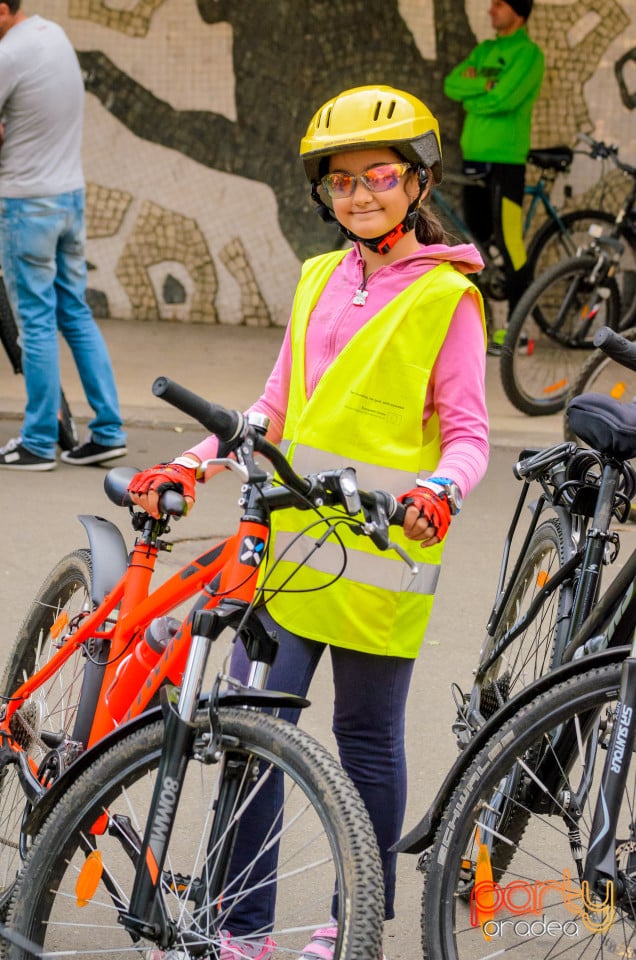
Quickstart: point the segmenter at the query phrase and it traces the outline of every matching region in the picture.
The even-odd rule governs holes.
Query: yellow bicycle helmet
[[[382,85],[369,85],[346,90],[328,101],[315,113],[300,144],[300,154],[309,181],[315,183],[320,179],[320,160],[332,154],[354,149],[363,149],[373,146],[386,146],[394,148],[407,160],[416,165],[423,165],[430,170],[433,183],[439,183],[442,178],[442,160],[438,122],[424,103],[409,93]]]

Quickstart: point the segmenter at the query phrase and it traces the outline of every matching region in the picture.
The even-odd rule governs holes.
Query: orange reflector
[[[62,632],[68,625],[69,620],[67,612],[62,612],[55,620],[50,629],[50,635],[56,640]]]
[[[78,907],[84,907],[90,902],[96,891],[103,873],[103,864],[101,852],[97,850],[90,852],[80,872],[76,883],[75,890]]]
[[[620,400],[624,394],[626,390],[626,384],[619,381],[613,386],[609,392],[610,396],[615,399]]]
[[[481,927],[484,940],[491,941],[491,937],[484,929],[486,922],[494,920],[494,883],[491,863],[487,846],[483,843],[479,849],[475,872],[475,883],[471,905],[475,912],[477,921]]]
[[[552,393],[562,389],[567,386],[568,382],[566,378],[561,380],[545,388],[543,392],[546,393]]]
[[[547,581],[549,576],[547,571],[542,570],[537,573],[536,583],[538,587],[541,588],[544,586]]]

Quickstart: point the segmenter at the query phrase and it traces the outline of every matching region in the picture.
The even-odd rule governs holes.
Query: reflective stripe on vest
[[[460,297],[475,287],[449,264],[441,264],[418,279],[366,323],[351,339],[324,374],[310,399],[306,398],[304,344],[310,314],[328,278],[344,255],[342,251],[307,262],[295,298],[291,324],[292,368],[284,441],[295,469],[304,474],[353,464],[362,489],[384,489],[399,495],[414,486],[416,478],[436,469],[440,454],[439,422],[435,414],[422,428],[422,416],[430,374]],[[272,615],[288,630],[316,640],[373,653],[415,658],[424,634],[439,573],[442,545],[427,548],[407,539],[399,528],[391,527],[391,538],[402,546],[422,570],[415,579],[395,552],[379,552],[367,537],[352,535],[343,512],[321,510],[327,519],[322,523],[311,513],[291,510],[275,513],[270,553],[278,562],[268,570],[264,585]],[[331,521],[337,532],[313,553],[310,564],[298,566],[308,552],[307,546],[324,535]]]

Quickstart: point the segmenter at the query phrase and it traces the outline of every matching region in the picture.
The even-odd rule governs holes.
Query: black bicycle
[[[526,958],[632,956],[636,940],[636,771],[633,765],[636,670],[636,554],[635,550],[565,648],[560,667],[540,678],[509,701],[476,733],[455,765],[452,795],[447,794],[443,811],[433,811],[424,856],[419,860],[425,881],[422,916],[424,957],[445,960],[471,960],[509,954]],[[579,398],[569,411],[574,431],[618,463],[636,454],[636,408],[590,394]],[[605,349],[636,367],[636,347],[605,331]]]
[[[524,235],[528,240],[526,269],[529,279],[541,275],[546,270],[566,257],[574,255],[586,241],[590,226],[597,224],[612,226],[616,217],[606,209],[583,208],[562,211],[552,202],[551,195],[557,176],[569,173],[575,153],[584,154],[595,160],[605,161],[604,144],[587,138],[584,147],[573,149],[564,145],[530,151],[526,162],[537,170],[536,179],[525,187],[527,206],[523,226]],[[462,217],[443,191],[438,186],[431,193],[431,201],[450,235],[462,242],[475,244],[482,257],[485,268],[473,278],[487,301],[503,301],[507,299],[506,282],[502,255],[494,239],[483,244],[476,239]],[[469,178],[446,173],[445,180],[460,185],[487,186],[483,180]],[[536,226],[543,215],[543,222]]]
[[[617,148],[596,144],[597,149],[603,149],[616,167],[633,182],[610,230],[600,222],[591,226],[589,237],[577,254],[561,261],[536,278],[527,289],[512,313],[503,346],[500,365],[502,385],[509,400],[519,410],[529,415],[547,415],[562,410],[577,375],[593,346],[594,333],[602,326],[621,331],[628,328],[636,318],[636,167],[619,160]]]
[[[0,272],[0,340],[16,375],[22,373],[22,352],[20,347],[18,331],[2,277]],[[78,430],[65,395],[62,390],[60,407],[58,418],[58,444],[64,450],[70,450],[77,446],[79,442]]]

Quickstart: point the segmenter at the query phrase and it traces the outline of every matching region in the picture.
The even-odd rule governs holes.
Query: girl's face
[[[418,195],[417,173],[410,170],[403,173],[392,188],[378,192],[371,191],[359,178],[355,183],[354,191],[349,197],[331,197],[334,215],[342,225],[358,236],[369,239],[383,235],[398,225],[406,215],[409,205]],[[402,159],[393,149],[381,147],[340,153],[329,157],[329,173],[342,173],[357,176],[382,165],[402,163]]]

